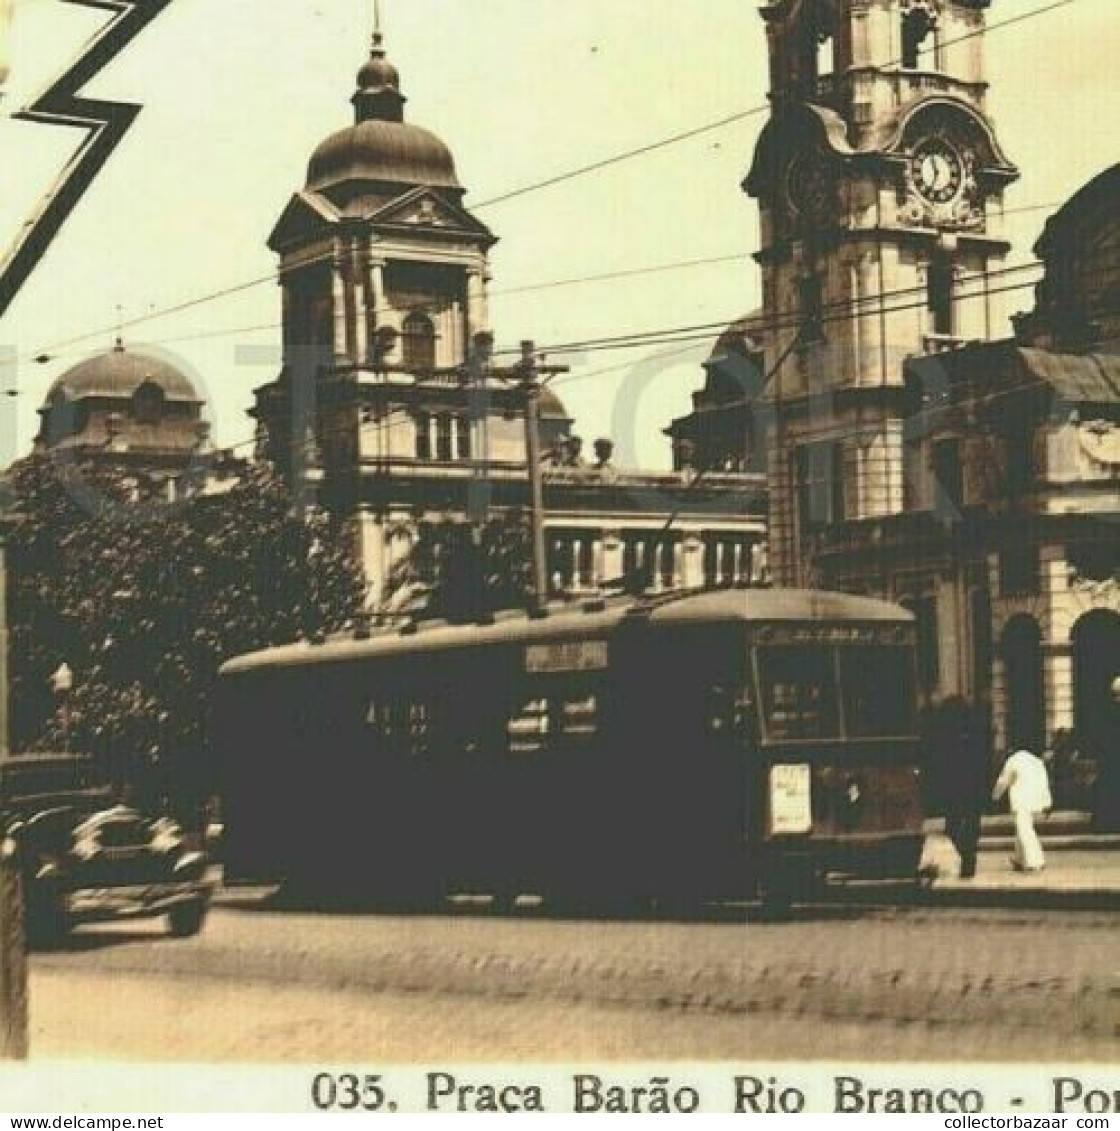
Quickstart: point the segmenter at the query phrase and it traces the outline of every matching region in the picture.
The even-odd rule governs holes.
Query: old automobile
[[[184,937],[201,931],[212,894],[206,854],[190,849],[179,825],[169,817],[148,818],[129,806],[118,805],[91,812],[74,806],[62,806],[38,812],[12,828],[21,850],[29,938],[41,946],[59,942],[76,924],[113,919],[167,915],[172,935]]]

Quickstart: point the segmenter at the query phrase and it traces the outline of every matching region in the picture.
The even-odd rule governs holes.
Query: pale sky
[[[0,342],[27,358],[47,351],[60,357],[46,366],[23,362],[16,376],[21,396],[3,400],[2,463],[27,450],[38,425],[35,413],[50,382],[75,361],[111,344],[118,303],[128,319],[271,274],[276,265],[264,242],[292,192],[302,187],[308,156],[325,135],[350,123],[354,73],[367,55],[371,0],[175,0],[85,93],[144,104],[142,114],[1,323]],[[383,0],[387,48],[401,71],[409,120],[436,131],[453,149],[470,204],[765,103],[768,77],[757,0]],[[756,207],[739,189],[764,113],[691,140],[477,212],[502,240],[493,251],[492,316],[499,347],[530,338],[544,345],[648,329],[729,321],[758,305]],[[1061,201],[1116,158],[1115,124],[1120,118],[1120,4],[1115,0],[1079,0],[1068,7],[989,33],[990,108],[1005,150],[1024,175],[1008,196],[1009,209]],[[210,396],[217,443],[228,446],[251,438],[251,389],[275,376],[277,365],[247,365],[237,347],[278,344],[279,290],[270,283],[125,331],[129,345],[172,351]],[[558,385],[582,435],[620,434],[625,461],[665,467],[669,448],[659,429],[687,408],[708,348],[698,345],[645,363],[646,381],[627,380],[648,351],[594,353],[573,367],[573,377],[610,367],[618,371]],[[17,0],[5,112],[15,111],[69,60],[107,14],[57,0]],[[4,183],[0,198],[0,241],[7,243],[78,144],[80,131],[0,120]],[[537,283],[738,254],[741,259],[622,279],[506,294]],[[1016,258],[1025,259],[1050,210],[1014,213],[1008,220]],[[988,12],[991,23],[1045,5],[1044,0],[997,0]],[[51,347],[95,330],[104,332],[59,351]],[[618,391],[645,389],[635,406]],[[1011,308],[1032,305],[1025,290]]]

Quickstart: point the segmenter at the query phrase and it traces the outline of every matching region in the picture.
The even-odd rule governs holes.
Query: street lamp
[[[63,753],[69,753],[70,720],[69,715],[69,694],[73,687],[73,671],[64,660],[50,676],[48,681],[56,700],[63,736]]]

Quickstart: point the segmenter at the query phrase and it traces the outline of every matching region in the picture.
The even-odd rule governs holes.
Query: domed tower
[[[39,412],[42,421],[35,447],[61,460],[108,465],[143,473],[153,485],[165,483],[205,456],[209,447],[210,426],[203,418],[203,401],[190,378],[165,360],[127,349],[119,339],[113,349],[72,366],[53,383]]]
[[[357,545],[375,604],[424,513],[465,511],[469,484],[479,476],[473,462],[484,457],[495,474],[525,476],[521,412],[513,388],[488,391],[485,413],[470,400],[464,369],[476,341],[490,329],[487,304],[488,256],[496,237],[463,206],[464,194],[451,151],[435,134],[406,120],[400,72],[388,58],[379,26],[368,58],[358,71],[351,125],[329,135],[310,155],[304,187],[294,195],[271,234],[268,245],[278,255],[283,301],[284,368],[279,378],[257,391],[254,413],[261,427],[263,452],[299,485],[313,486],[322,504],[354,525]]]
[[[374,35],[370,57],[358,72],[353,124],[328,136],[310,156],[304,188],[295,194],[270,236],[269,247],[279,255],[284,302],[285,365],[305,368],[307,354],[336,374],[390,366],[410,367],[414,375],[463,363],[471,337],[489,327],[486,305],[487,255],[496,238],[462,207],[463,192],[449,148],[431,132],[406,121],[399,71],[388,59],[379,29]]]

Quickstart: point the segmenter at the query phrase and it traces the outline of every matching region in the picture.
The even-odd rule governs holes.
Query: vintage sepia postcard
[[[980,1113],[1107,1118],[1120,1110],[1120,252],[1120,11],[1111,0],[0,0],[0,1038],[3,1112],[111,1112],[156,1127],[166,1112],[936,1113],[962,1128]]]

